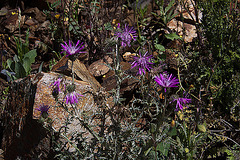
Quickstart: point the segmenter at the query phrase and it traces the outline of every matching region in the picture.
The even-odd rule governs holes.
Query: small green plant
[[[167,23],[171,21],[177,14],[176,12],[174,15],[174,11],[175,7],[174,7],[176,3],[175,0],[171,0],[169,4],[168,3],[167,7],[164,7],[164,0],[155,0],[156,3],[159,8],[160,14],[158,14],[154,12],[151,13],[160,19],[157,23],[161,25],[165,28],[166,28]]]
[[[20,59],[20,57],[16,55],[13,57],[13,61],[12,59],[8,59],[7,61],[7,65],[8,67],[11,71],[16,73],[16,75],[15,76],[11,75],[10,77],[14,76],[12,77],[15,79],[21,78],[25,77],[30,74],[31,70],[31,64],[35,62],[35,58],[37,55],[37,53],[35,49],[28,52]]]
[[[36,49],[29,51],[29,29],[26,33],[26,37],[25,42],[22,42],[21,38],[19,37],[14,37],[16,43],[17,51],[17,55],[14,56],[13,59],[8,59],[7,62],[7,68],[8,68],[13,72],[15,72],[15,76],[10,74],[8,71],[7,73],[12,80],[25,77],[30,74],[31,70],[31,64],[35,62],[35,58],[37,55]],[[18,18],[19,24],[19,32],[21,35],[21,29],[20,25],[21,17],[21,11],[19,8],[19,14]]]
[[[37,55],[36,49],[29,51],[29,44],[28,37],[29,33],[27,31],[25,43],[23,43],[20,39],[15,37],[15,39],[17,47],[18,55],[16,55],[12,58],[14,59],[8,59],[7,62],[7,68],[9,68],[13,73],[14,71],[16,75],[15,76],[11,75],[9,76],[12,77],[14,79],[22,78],[25,77],[30,74],[31,70],[31,64],[35,62],[35,58]]]

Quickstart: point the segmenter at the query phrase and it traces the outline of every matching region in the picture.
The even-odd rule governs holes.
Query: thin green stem
[[[144,75],[141,75],[140,80],[141,78],[141,92],[143,100],[144,101],[145,101],[144,90],[144,84],[143,86],[144,79]]]
[[[72,68],[71,66],[72,70],[72,84],[74,84],[74,72],[73,65],[74,61],[72,59]]]
[[[120,60],[118,50],[118,44],[116,44],[115,49],[116,49],[115,52],[115,56],[114,60],[115,58],[115,64],[114,62],[115,66],[114,67],[116,80],[117,84],[116,91],[116,99],[115,104],[118,104],[119,103],[120,95],[120,86],[121,82],[120,71],[121,67],[120,69]]]

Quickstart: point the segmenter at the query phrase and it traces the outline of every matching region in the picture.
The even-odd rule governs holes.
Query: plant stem
[[[74,74],[73,65],[74,61],[72,59],[72,68],[71,66],[72,70],[72,84],[74,84]]]
[[[114,60],[115,58],[115,65],[114,67],[116,80],[117,84],[116,91],[116,99],[115,104],[118,104],[119,103],[120,95],[120,89],[121,79],[119,74],[120,68],[120,61],[118,51],[118,44],[116,44],[115,56]]]

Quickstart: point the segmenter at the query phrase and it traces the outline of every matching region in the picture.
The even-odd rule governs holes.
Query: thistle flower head
[[[81,44],[79,40],[78,40],[76,45],[72,42],[69,40],[69,44],[68,45],[65,41],[64,44],[61,44],[63,53],[65,50],[67,58],[69,56],[70,56],[74,55],[78,53],[86,53],[81,51],[85,46],[83,45],[84,43],[82,42]]]
[[[130,44],[132,40],[135,41],[137,36],[136,37],[136,32],[133,27],[129,27],[129,26],[125,24],[125,28],[121,31],[117,31],[115,34],[116,36],[122,40],[121,45],[123,47],[130,46],[128,47],[132,46]]]
[[[66,103],[67,104],[74,104],[78,103],[79,96],[84,96],[80,94],[79,94],[74,91],[72,92],[67,93],[64,99],[64,100]]]
[[[173,98],[175,99],[171,102],[169,103],[175,102],[173,101],[177,101],[176,106],[176,110],[174,111],[176,111],[180,110],[178,109],[183,110],[183,105],[187,105],[186,104],[191,102],[191,99],[187,98],[187,95],[183,96],[183,98],[177,97],[179,98]]]
[[[41,116],[45,114],[48,114],[48,111],[50,107],[49,105],[45,105],[43,104],[41,105],[37,108],[35,109],[41,112]]]
[[[133,66],[130,68],[138,67],[139,69],[138,74],[141,75],[146,73],[145,70],[146,68],[149,72],[152,67],[150,66],[155,63],[150,62],[153,57],[154,56],[149,55],[151,56],[146,55],[149,53],[147,52],[142,56],[140,52],[139,53],[139,57],[135,56],[133,57],[135,61],[131,64]]]
[[[166,92],[166,88],[173,87],[177,87],[176,85],[179,83],[177,78],[172,76],[172,74],[168,75],[169,74],[160,74],[160,76],[156,76],[155,79],[155,80],[160,86],[164,87],[165,92]]]

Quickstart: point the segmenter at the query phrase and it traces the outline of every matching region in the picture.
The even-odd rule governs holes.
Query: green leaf
[[[160,51],[165,51],[165,47],[163,45],[159,44],[155,44],[155,48],[159,50]]]
[[[171,0],[173,1],[170,1],[168,5],[165,9],[165,13],[169,12],[170,9],[174,6],[175,2],[175,0]]]
[[[178,136],[176,137],[177,145],[181,146],[181,141],[179,137]]]
[[[23,66],[25,70],[27,76],[30,72],[31,70],[31,65],[30,58],[28,57],[24,57],[23,62]]]
[[[36,49],[30,51],[24,55],[24,58],[28,58],[27,57],[31,60],[30,61],[31,64],[35,62],[35,58],[37,55]]]
[[[177,13],[175,14],[169,13],[167,16],[167,20],[168,22],[167,23],[171,21],[174,17],[178,15]]]
[[[181,37],[180,37],[175,33],[170,33],[172,34],[167,34],[164,36],[168,39],[172,40],[177,39],[181,39]]]
[[[12,60],[13,59],[7,59],[7,64],[8,68],[12,71],[14,71],[14,67],[15,69],[14,64]]]
[[[20,62],[16,62],[18,63],[15,63],[15,68],[16,78],[22,78],[26,76],[26,72],[23,66]]]
[[[110,22],[104,24],[104,28],[107,30],[113,30],[112,26]]]
[[[170,147],[170,143],[162,142],[158,144],[156,150],[162,152],[163,155],[166,156],[168,155],[168,152]]]
[[[174,127],[170,129],[168,133],[168,135],[172,137],[172,136],[176,136],[177,134],[177,132],[176,127]]]
[[[206,127],[203,125],[197,125],[198,130],[203,133],[207,132],[206,131]]]
[[[153,148],[151,147],[146,151],[145,150],[145,155],[146,157],[151,150]]]
[[[19,59],[17,55],[14,55],[13,60],[15,62],[19,62]]]
[[[38,68],[38,73],[42,72],[43,63],[43,61],[40,65],[39,70]]]
[[[55,8],[60,5],[61,1],[57,1],[51,4],[51,8]]]
[[[152,123],[150,125],[151,129],[150,127],[150,132],[153,133],[155,132],[157,127],[156,124]]]

